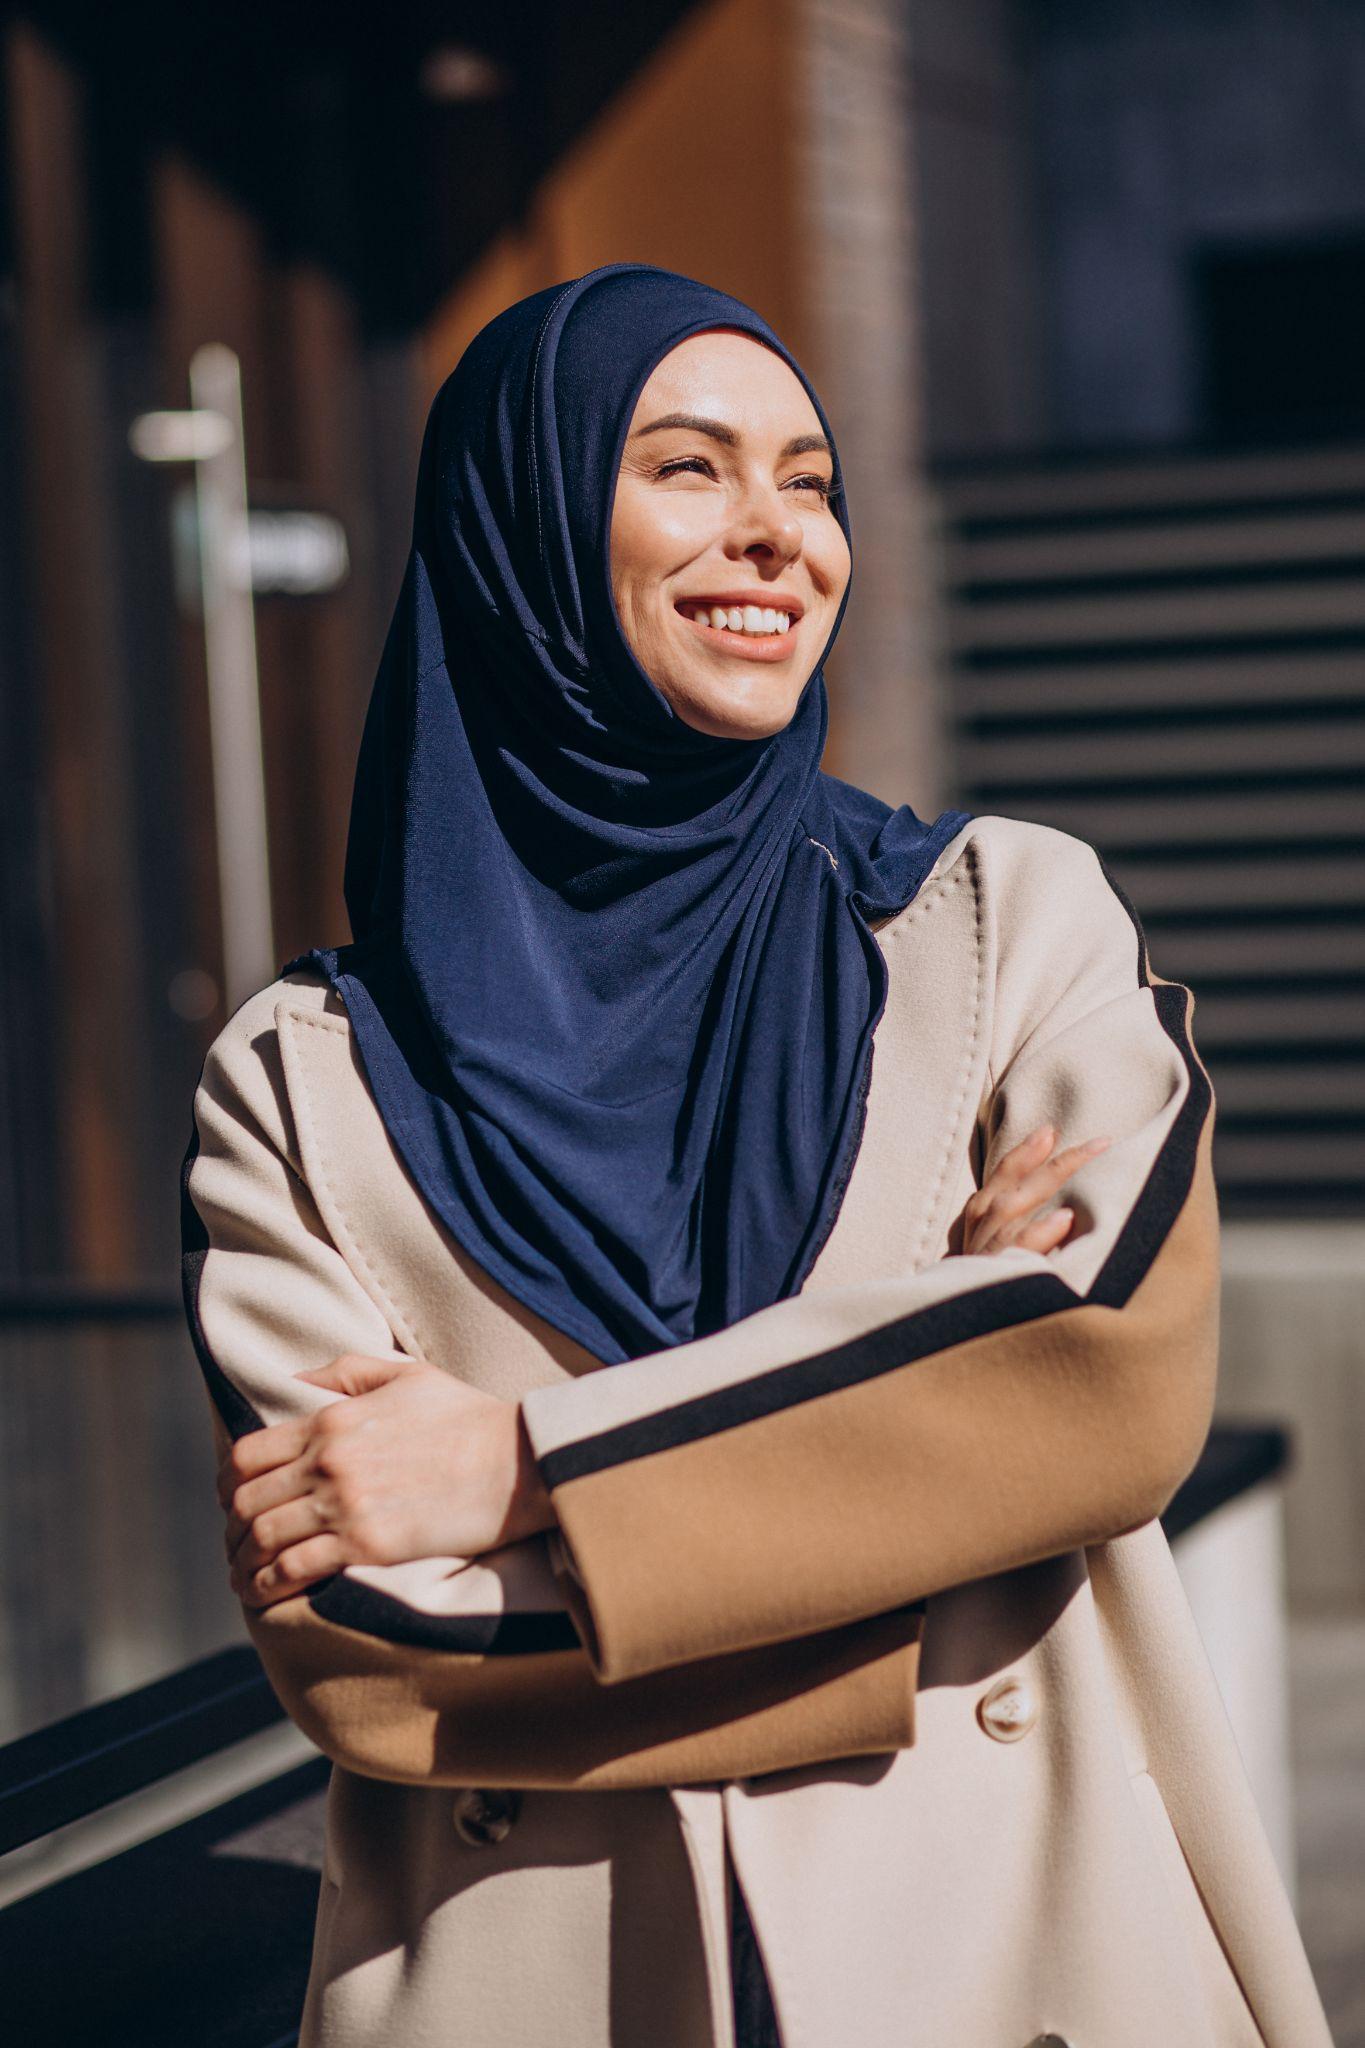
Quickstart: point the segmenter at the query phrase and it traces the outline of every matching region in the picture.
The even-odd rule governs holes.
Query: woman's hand
[[[552,1526],[555,1518],[530,1451],[518,1404],[484,1394],[427,1363],[344,1356],[299,1378],[349,1396],[312,1414],[250,1433],[237,1441],[220,1469],[217,1490],[228,1515],[226,1539],[234,1591],[250,1607],[265,1607],[352,1563],[394,1564],[428,1556],[470,1557]]]
[[[1100,1137],[1055,1153],[1056,1131],[1045,1123],[1006,1153],[965,1205],[962,1253],[994,1253],[1011,1244],[1044,1253],[1054,1250],[1068,1235],[1075,1211],[1062,1205],[1033,1223],[1027,1220],[1086,1161],[1110,1145],[1111,1137]]]

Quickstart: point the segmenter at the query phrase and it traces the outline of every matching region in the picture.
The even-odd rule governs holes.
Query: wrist
[[[512,1406],[513,1454],[513,1478],[503,1541],[517,1541],[555,1527],[557,1516],[550,1495],[542,1480],[525,1425],[520,1402]]]

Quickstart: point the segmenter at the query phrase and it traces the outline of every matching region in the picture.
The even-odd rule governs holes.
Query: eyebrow
[[[672,412],[636,430],[631,439],[670,429],[688,429],[704,434],[727,446],[737,446],[740,437],[732,428],[722,422],[683,412]],[[790,439],[779,452],[782,458],[813,452],[824,453],[833,457],[833,451],[826,437],[820,434],[803,434]]]

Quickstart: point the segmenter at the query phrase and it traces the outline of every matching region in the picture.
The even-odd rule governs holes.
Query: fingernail
[[[1088,1140],[1086,1149],[1093,1153],[1103,1150],[1114,1141],[1111,1135]]]
[[[1059,1217],[1064,1218],[1069,1221],[1073,1219],[1075,1212],[1070,1206],[1059,1206],[1053,1212],[1054,1217]]]
[[[1032,1134],[1035,1141],[1040,1138],[1045,1138],[1050,1142],[1055,1136],[1054,1127],[1049,1123],[1044,1123]]]

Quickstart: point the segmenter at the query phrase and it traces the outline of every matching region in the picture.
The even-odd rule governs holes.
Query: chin
[[[718,738],[755,740],[771,737],[790,724],[800,699],[800,689],[788,686],[753,689],[718,686],[714,677],[708,677],[699,685],[663,689],[678,716],[690,726]]]
[[[771,737],[789,725],[796,709],[796,698],[777,704],[768,703],[762,706],[717,701],[713,698],[700,703],[697,699],[676,699],[673,706],[684,722],[715,737],[729,739],[756,740]]]

